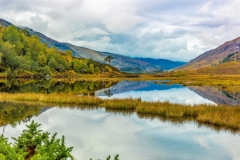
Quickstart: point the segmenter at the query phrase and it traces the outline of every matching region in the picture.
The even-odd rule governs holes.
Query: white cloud
[[[134,28],[137,25],[141,23],[142,19],[142,18],[131,13],[121,13],[108,18],[109,19],[106,19],[104,23],[107,29],[111,32],[115,34],[123,33],[129,31],[129,30]]]
[[[203,98],[202,97],[186,88],[173,88],[175,89],[161,90],[141,91],[132,91],[116,94],[110,97],[104,96],[100,96],[100,98],[112,99],[117,98],[130,98],[128,97],[137,98],[141,98],[141,100],[146,101],[151,101],[155,102],[160,101],[168,101],[172,103],[191,104],[189,105],[200,104],[204,104],[202,103],[209,104],[215,104],[215,103]]]
[[[200,7],[199,12],[199,13],[204,14],[209,14],[209,13],[211,10],[212,1],[207,1],[209,2],[204,3],[204,5]]]
[[[162,58],[187,61],[194,57],[240,35],[239,9],[240,3],[238,0],[231,0],[227,1],[223,0],[201,0],[197,1],[181,0],[164,0],[160,1],[156,0],[119,0],[115,1],[107,0],[72,0],[68,1],[62,0],[54,0],[50,1],[42,0],[31,1],[23,0],[16,1],[12,0],[2,0],[0,3],[0,15],[7,20],[17,25],[24,25],[44,33],[48,36],[60,41],[68,42],[97,50],[113,52],[130,56]]]

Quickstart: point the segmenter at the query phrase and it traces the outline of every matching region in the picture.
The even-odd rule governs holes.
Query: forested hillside
[[[108,65],[93,61],[92,59],[85,59],[73,58],[70,50],[63,51],[59,50],[54,47],[49,48],[46,44],[41,43],[38,36],[33,36],[27,31],[16,27],[12,25],[6,28],[4,26],[0,26],[0,76],[3,77],[5,76],[10,77],[51,77],[57,75],[59,76],[64,75],[89,74],[97,74],[101,72],[111,72],[112,70],[119,71],[115,68],[111,67]]]

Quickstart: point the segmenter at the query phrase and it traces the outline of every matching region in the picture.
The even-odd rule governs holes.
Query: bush
[[[9,144],[6,139],[2,135],[0,138],[0,149],[1,153],[0,155],[0,159],[8,159],[12,160],[27,159],[55,159],[53,160],[61,159],[65,159],[67,158],[74,159],[74,158],[71,153],[73,147],[69,147],[69,148],[65,146],[65,140],[64,136],[60,139],[56,139],[56,137],[57,133],[50,137],[50,133],[46,132],[43,132],[37,128],[41,125],[32,121],[30,125],[27,125],[28,130],[23,130],[22,134],[17,138],[13,138],[15,141],[14,145]]]

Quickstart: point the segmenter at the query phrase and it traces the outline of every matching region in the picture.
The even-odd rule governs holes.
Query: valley
[[[229,143],[234,143],[239,140],[240,122],[239,116],[240,110],[240,38],[229,41],[214,49],[200,55],[187,63],[162,59],[132,57],[114,53],[97,51],[87,48],[73,45],[68,43],[60,42],[30,28],[21,26],[17,27],[0,18],[0,107],[0,123],[3,134],[6,138],[20,136],[20,131],[33,120],[47,126],[51,133],[60,132],[64,134],[68,140],[66,144],[74,147],[72,154],[79,159],[88,159],[92,157],[105,158],[107,154],[116,155],[114,159],[118,160],[118,156],[124,159],[140,159],[144,157],[158,160],[162,158],[173,159],[177,157],[192,159],[197,157],[227,159],[232,156],[228,151],[234,148],[225,149]],[[189,155],[188,147],[193,149]],[[227,141],[222,141],[223,137],[227,137]],[[216,141],[208,137],[216,137]],[[116,143],[116,147],[112,147],[112,143]],[[240,148],[237,143],[233,147]],[[164,153],[157,152],[164,149]],[[223,155],[217,156],[220,151]]]

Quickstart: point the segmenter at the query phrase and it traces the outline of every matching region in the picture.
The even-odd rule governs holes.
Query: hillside
[[[110,55],[115,58],[112,61],[111,65],[117,68],[122,72],[134,73],[138,73],[161,72],[161,68],[157,65],[153,65],[149,63],[140,60],[117,54],[104,52],[96,51],[83,47],[76,46],[68,43],[62,43],[50,38],[43,34],[35,31],[30,28],[26,27],[20,26],[21,28],[26,30],[30,32],[31,35],[36,35],[41,38],[40,39],[42,43],[45,43],[49,45],[49,47],[53,47],[54,46],[58,49],[65,51],[66,50],[71,50],[73,54],[74,57],[81,58],[91,59],[98,62],[105,63],[104,59],[109,55]]]
[[[229,41],[223,44],[215,49],[209,51],[202,54],[196,58],[192,60],[184,66],[179,69],[183,70],[194,70],[212,66],[217,66],[220,64],[232,61],[240,62],[240,53],[239,55],[240,49],[240,37],[237,38],[231,41]],[[237,62],[236,64],[238,64]]]
[[[91,59],[73,58],[71,50],[58,50],[54,47],[49,47],[41,42],[39,37],[35,35],[33,36],[27,31],[16,27],[11,25],[6,28],[5,25],[1,25],[0,28],[0,77],[10,77],[39,78],[64,77],[70,77],[79,76],[79,74],[106,74],[106,72],[112,76],[115,74],[120,74],[117,69],[106,64],[94,61]]]
[[[44,43],[48,44],[50,47],[54,46],[59,49],[64,51],[65,50],[70,50],[73,52],[73,56],[75,57],[82,58],[90,59],[90,58],[96,61],[103,63],[105,63],[104,60],[108,55],[110,55],[115,58],[112,61],[111,65],[117,68],[122,72],[138,73],[157,72],[161,72],[161,68],[159,66],[153,65],[143,61],[125,56],[112,53],[111,53],[96,51],[83,47],[76,46],[68,43],[62,43],[52,39],[39,32],[36,32],[29,28],[25,27],[23,28],[26,29],[33,35],[36,35],[40,37],[41,42]]]
[[[141,61],[143,61],[151,64],[154,65],[161,67],[161,69],[166,70],[170,70],[184,65],[185,63],[186,65],[186,62],[182,62],[174,61],[163,59],[159,59],[143,58],[135,58]]]
[[[114,58],[111,64],[112,65],[117,68],[121,71],[123,72],[138,73],[148,73],[161,72],[162,68],[163,69],[165,70],[175,68],[176,65],[172,65],[172,62],[165,60],[167,61],[161,61],[161,62],[157,60],[156,61],[160,62],[156,64],[154,59],[148,58],[147,60],[136,58],[132,58],[118,54],[96,51],[86,48],[73,45],[72,44],[59,42],[39,32],[37,32],[28,27],[18,26],[21,28],[29,31],[31,35],[37,35],[40,39],[42,43],[45,43],[49,45],[49,47],[55,46],[56,48],[64,51],[67,50],[71,50],[73,54],[74,57],[92,59],[95,61],[102,62],[100,63],[105,63],[104,60],[106,56],[110,55]],[[2,19],[0,19],[0,24],[1,26],[1,22],[4,26],[8,26],[12,24]],[[178,62],[176,62],[177,66],[179,66]],[[165,64],[169,62],[171,64]]]

